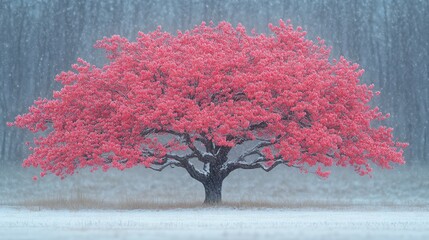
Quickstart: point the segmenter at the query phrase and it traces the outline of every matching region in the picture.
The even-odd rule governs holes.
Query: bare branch
[[[199,135],[202,137],[198,137],[194,140],[201,142],[204,146],[206,150],[206,152],[212,154],[212,155],[215,154],[215,145],[212,141],[207,138],[206,134],[202,133]]]
[[[269,165],[263,164],[269,161],[264,160],[264,161],[253,162],[253,163],[247,165],[243,164],[242,164],[241,168],[246,169],[251,169],[260,168],[267,172],[271,171],[273,169],[277,166],[281,164],[285,164],[288,162],[286,162],[282,159],[278,159],[280,160],[276,160]]]
[[[275,142],[273,143],[269,141],[264,141],[259,143],[251,149],[245,152],[240,156],[238,158],[236,161],[236,162],[240,162],[245,160],[246,157],[253,155],[258,155],[262,157],[265,155],[261,154],[259,150],[263,147],[270,146],[274,144],[275,144]]]
[[[206,174],[203,172],[195,168],[195,167],[189,160],[193,158],[197,158],[200,161],[204,162],[205,160],[203,154],[197,149],[193,143],[189,134],[185,133],[181,133],[170,130],[156,129],[148,129],[140,133],[144,136],[153,133],[165,133],[173,135],[181,138],[192,152],[193,153],[183,156],[172,154],[166,154],[160,158],[167,159],[172,159],[177,161],[181,164],[174,164],[176,166],[182,167],[186,169],[190,176],[199,181],[204,181],[206,178]],[[156,157],[154,153],[150,151],[144,151],[143,154]],[[159,168],[151,168],[158,171],[161,171],[166,167],[162,166]],[[199,140],[204,141],[202,138]]]
[[[189,160],[190,159],[195,157],[197,156],[193,153],[187,155],[181,156],[174,154],[166,154],[160,157],[160,158],[168,160],[168,159],[172,159],[180,162]],[[144,150],[142,154],[148,156],[153,157],[157,157],[156,154],[148,150],[145,151]],[[156,165],[156,162],[155,163]]]
[[[189,134],[183,134],[183,136],[185,139],[186,143],[191,150],[201,162],[204,162],[204,157],[201,152],[197,149],[193,143]]]
[[[173,160],[167,160],[165,161],[164,161],[160,163],[152,163],[155,165],[159,165],[159,167],[157,168],[150,166],[149,168],[156,171],[160,171],[159,172],[165,169],[166,167],[170,166],[174,167],[173,166],[183,167],[179,161]]]
[[[283,159],[281,155],[277,156],[273,159],[268,159],[264,156],[257,159],[251,162],[242,161],[230,162],[227,164],[225,168],[223,168],[223,174],[225,177],[231,173],[233,171],[237,169],[255,169],[260,168],[265,171],[268,172],[275,168],[277,166],[281,164],[287,164],[288,162]],[[296,166],[291,166],[287,165],[290,167],[294,167]],[[269,163],[271,164],[266,164]]]
[[[228,159],[227,154],[228,156],[228,154],[231,150],[232,148],[231,147],[223,146],[224,147],[220,147],[216,154],[216,158],[220,160],[219,164],[221,164],[225,163]]]
[[[163,157],[165,157],[169,159],[173,159],[181,162],[182,161],[186,161],[192,158],[196,157],[196,155],[192,153],[184,156],[180,156],[173,154],[167,154]]]
[[[153,130],[155,129],[149,128],[144,130],[139,134],[143,137],[146,136],[155,131]]]
[[[184,161],[182,162],[181,162],[184,166],[186,170],[187,170],[191,177],[201,182],[205,181],[207,177],[207,175],[200,171],[201,170],[196,169],[194,165],[189,161]]]
[[[164,133],[173,135],[178,137],[181,138],[188,147],[188,148],[196,155],[192,157],[195,157],[202,162],[204,162],[204,158],[203,154],[199,151],[192,141],[190,135],[187,133],[180,133],[172,130],[156,129],[151,128],[153,129],[148,129],[144,130],[141,134],[141,136],[146,136],[152,133]],[[203,137],[201,137],[196,139],[196,140],[201,142],[207,147],[209,141]]]
[[[194,166],[189,160],[197,157],[195,153],[194,153],[189,154],[184,156],[181,156],[173,154],[165,154],[165,155],[161,157],[164,161],[160,163],[155,162],[152,164],[156,165],[160,165],[162,167],[158,168],[152,168],[151,166],[151,169],[158,171],[162,171],[166,166],[163,165],[172,165],[185,168],[190,175],[190,176],[199,181],[201,181],[205,180],[206,176],[204,173],[194,167]],[[143,154],[147,156],[156,156],[153,152],[149,151],[145,151]],[[171,162],[171,164],[168,163]]]

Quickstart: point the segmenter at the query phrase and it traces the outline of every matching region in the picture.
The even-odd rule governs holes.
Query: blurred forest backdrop
[[[333,46],[333,58],[343,55],[349,60],[360,64],[366,71],[363,78],[363,83],[374,83],[376,89],[383,93],[372,102],[381,106],[381,111],[391,113],[391,117],[385,124],[395,128],[394,134],[399,140],[409,142],[410,146],[406,151],[407,162],[411,164],[429,162],[429,128],[429,0],[423,0],[240,0],[185,0],[181,1],[167,0],[101,0],[97,1],[75,0],[0,0],[0,164],[13,163],[20,163],[27,154],[24,142],[32,139],[30,134],[23,130],[7,128],[6,121],[12,121],[17,114],[25,113],[36,97],[51,97],[53,90],[60,87],[54,80],[54,76],[62,71],[68,70],[78,56],[96,65],[104,64],[103,52],[92,48],[95,41],[103,37],[117,34],[134,39],[138,31],[153,31],[160,24],[165,31],[174,32],[191,28],[203,21],[216,23],[225,20],[234,24],[243,23],[249,31],[254,28],[259,32],[268,32],[267,24],[271,22],[277,24],[279,19],[290,19],[295,26],[303,26],[311,40],[319,36],[326,40],[327,44]]]

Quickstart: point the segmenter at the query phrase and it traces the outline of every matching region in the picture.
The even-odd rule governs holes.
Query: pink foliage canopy
[[[247,34],[242,24],[235,27],[225,21],[216,25],[203,23],[191,30],[174,35],[158,29],[148,33],[139,32],[135,43],[117,35],[98,41],[95,46],[106,50],[109,63],[100,68],[79,58],[72,71],[60,73],[55,79],[64,85],[60,91],[55,91],[52,100],[44,99],[36,100],[27,113],[16,117],[15,122],[9,124],[36,132],[48,130],[45,136],[35,139],[30,148],[33,152],[24,162],[24,166],[41,167],[43,177],[48,171],[62,177],[84,167],[101,168],[105,170],[111,167],[123,169],[139,165],[149,167],[164,157],[177,152],[189,150],[189,144],[202,139],[212,142],[215,146],[232,148],[246,141],[265,141],[271,144],[262,145],[257,154],[264,157],[263,166],[268,167],[279,162],[306,170],[312,168],[322,177],[327,177],[330,172],[323,170],[333,165],[353,166],[360,175],[370,173],[372,163],[385,168],[390,168],[392,163],[404,164],[403,151],[407,144],[393,141],[392,128],[383,126],[375,127],[373,123],[388,118],[376,108],[372,108],[369,103],[374,94],[372,86],[358,83],[364,71],[342,57],[338,60],[329,60],[330,50],[320,38],[316,43],[305,38],[306,33],[299,27],[295,29],[289,22],[280,21],[279,26],[269,25],[272,34]],[[158,139],[167,134],[189,137],[187,144],[175,137],[166,142]],[[149,149],[151,154],[141,154]]]

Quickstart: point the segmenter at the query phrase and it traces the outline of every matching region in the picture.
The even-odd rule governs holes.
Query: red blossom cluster
[[[187,136],[192,143],[202,138],[218,147],[234,147],[246,141],[270,141],[258,154],[265,156],[267,167],[280,160],[286,164],[304,169],[314,168],[319,176],[327,177],[330,173],[323,169],[334,165],[353,166],[360,175],[371,172],[371,162],[388,169],[392,163],[404,163],[403,150],[406,144],[393,141],[392,129],[382,126],[374,128],[372,123],[389,117],[368,104],[374,94],[372,86],[358,83],[364,71],[344,58],[330,61],[330,50],[320,38],[316,43],[305,38],[306,33],[300,28],[295,28],[288,22],[279,21],[279,26],[269,25],[272,34],[247,34],[242,24],[235,27],[225,21],[216,25],[203,23],[191,30],[174,35],[158,29],[148,33],[140,32],[134,43],[117,35],[98,41],[95,46],[106,50],[109,63],[99,68],[79,58],[72,71],[60,73],[55,79],[64,85],[60,91],[54,92],[52,100],[38,99],[27,113],[16,117],[15,122],[9,124],[36,132],[48,130],[45,136],[35,139],[31,149],[32,153],[24,162],[24,166],[40,167],[43,171],[41,175],[51,172],[62,177],[84,167],[101,168],[105,170],[111,167],[123,169],[142,164],[149,167],[167,155],[179,151],[187,151],[189,144],[185,144],[178,138],[172,138],[167,142],[161,140],[162,135]]]

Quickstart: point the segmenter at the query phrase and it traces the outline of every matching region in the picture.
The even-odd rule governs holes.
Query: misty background
[[[361,82],[369,84],[373,83],[382,94],[371,102],[392,117],[383,123],[394,128],[394,138],[410,144],[405,153],[407,165],[414,166],[413,170],[403,174],[387,173],[391,189],[386,190],[384,182],[371,181],[368,177],[363,180],[349,169],[343,174],[340,169],[334,180],[348,183],[333,190],[324,183],[291,186],[288,182],[292,179],[297,182],[307,178],[291,171],[288,179],[280,179],[285,185],[274,184],[277,178],[269,178],[266,174],[261,178],[251,176],[246,192],[251,193],[254,185],[263,185],[271,195],[269,199],[281,199],[292,196],[297,201],[304,198],[310,200],[311,191],[316,191],[323,195],[333,194],[345,202],[363,195],[379,199],[389,195],[393,203],[397,197],[412,203],[416,196],[427,204],[429,183],[426,171],[429,161],[429,1],[425,0],[261,0],[190,0],[186,1],[162,0],[111,0],[97,1],[75,0],[0,0],[0,172],[1,186],[0,191],[3,195],[28,194],[30,188],[41,198],[48,193],[39,190],[47,186],[42,183],[31,184],[31,176],[17,167],[28,154],[25,143],[34,137],[26,130],[6,127],[6,122],[13,121],[16,115],[24,113],[37,97],[51,98],[53,90],[62,87],[54,81],[55,74],[69,70],[78,57],[99,66],[106,62],[103,51],[92,48],[96,40],[116,34],[132,39],[137,36],[138,31],[150,32],[160,25],[163,30],[174,33],[178,30],[190,29],[204,21],[217,23],[224,20],[236,25],[241,22],[249,31],[254,28],[259,33],[268,33],[268,23],[278,24],[279,19],[290,19],[294,26],[302,26],[308,33],[307,37],[314,40],[318,36],[326,40],[327,45],[332,46],[332,58],[339,58],[342,54],[348,60],[359,64],[365,71]],[[81,182],[77,179],[64,182],[53,182],[50,189],[60,195],[60,190],[68,184],[75,186],[76,191],[82,188],[90,188],[94,195],[112,188],[110,175],[95,173],[96,178],[104,183]],[[185,186],[179,181],[189,181],[186,173],[181,172],[171,176],[166,173],[147,173],[146,180],[164,175],[163,181],[173,183],[159,192],[158,197],[166,199],[178,197],[176,189]],[[134,168],[119,174],[115,181],[116,195],[126,185],[128,189],[124,196],[135,191],[152,191],[155,185],[145,185],[143,190],[137,187],[133,189],[128,183],[136,180],[131,173],[140,174]],[[243,200],[241,192],[234,191],[239,185],[241,174],[225,179],[225,199]],[[197,183],[191,183],[184,188],[190,190],[181,192],[183,199],[190,193],[198,192],[197,196],[203,198],[202,185],[198,191],[193,190]],[[406,196],[394,187],[404,183],[411,184],[407,188],[410,192]],[[24,179],[29,183],[28,188],[14,188],[17,179]],[[347,197],[341,194],[349,188],[363,188]],[[282,169],[276,169],[272,175],[281,175]],[[402,165],[393,170],[401,173]],[[16,167],[12,171],[8,170],[10,166]],[[370,188],[373,192],[369,194],[366,188]],[[28,171],[37,175],[37,170]],[[11,172],[17,172],[11,178]]]

